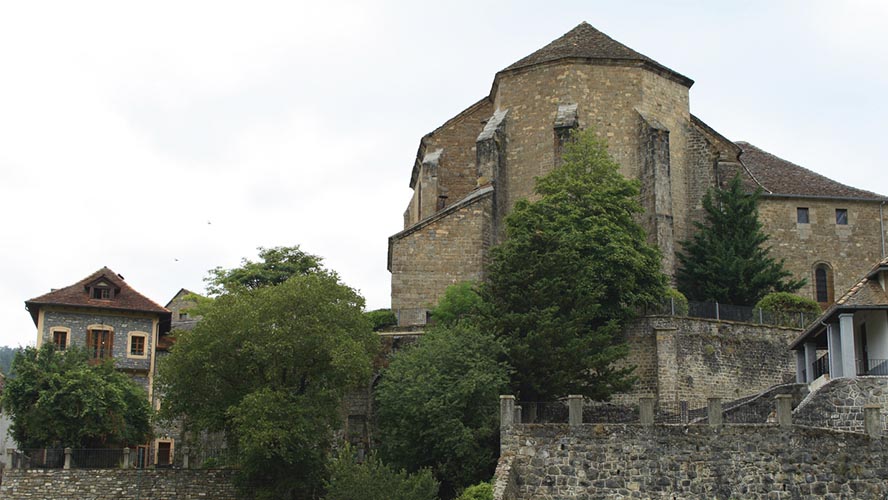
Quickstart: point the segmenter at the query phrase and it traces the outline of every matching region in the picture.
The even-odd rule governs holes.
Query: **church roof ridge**
[[[583,21],[567,33],[543,47],[509,66],[498,73],[503,73],[537,65],[565,59],[582,59],[599,61],[611,63],[632,63],[648,67],[656,72],[663,74],[689,87],[693,84],[693,80],[671,69],[615,40],[588,23]]]

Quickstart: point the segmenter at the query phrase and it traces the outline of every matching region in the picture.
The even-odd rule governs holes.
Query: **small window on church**
[[[848,213],[847,209],[836,209],[836,225],[848,225]]]
[[[800,224],[809,224],[809,209],[806,207],[798,207],[797,210],[797,222]]]
[[[818,264],[814,270],[814,284],[815,300],[823,306],[827,305],[833,302],[833,278],[831,268],[826,264]]]

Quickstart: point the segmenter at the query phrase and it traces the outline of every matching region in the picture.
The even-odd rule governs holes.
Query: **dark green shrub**
[[[787,292],[776,292],[767,295],[756,304],[756,308],[760,308],[767,311],[796,313],[800,312],[810,314],[815,316],[819,315],[822,311],[819,305],[812,299],[806,298]]]
[[[370,322],[373,330],[378,331],[389,326],[397,325],[398,321],[396,315],[389,309],[379,309],[377,310],[369,311],[364,313]]]
[[[674,305],[674,315],[679,316],[686,316],[689,311],[689,304],[688,300],[683,293],[673,288],[667,288],[665,296],[665,301],[668,308],[671,300]]]
[[[397,471],[386,465],[372,453],[363,463],[358,463],[353,457],[352,449],[345,447],[329,466],[330,478],[325,484],[327,492],[325,500],[437,500],[438,484],[429,469],[422,469],[412,475],[403,470]]]
[[[456,500],[493,500],[493,489],[492,484],[485,482],[467,487]]]

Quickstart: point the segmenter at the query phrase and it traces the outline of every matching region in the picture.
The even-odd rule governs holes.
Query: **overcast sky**
[[[488,93],[495,73],[585,21],[619,41],[696,81],[690,92],[692,112],[728,138],[745,141],[846,184],[888,195],[888,178],[883,162],[888,103],[888,1],[615,2],[609,1],[462,2],[164,2],[8,1],[0,3],[0,324],[0,345],[34,345],[36,332],[23,301],[77,281],[105,265],[123,275],[134,288],[163,306],[182,287],[201,292],[208,268],[235,266],[262,246],[297,245],[319,256],[366,297],[368,308],[389,307],[390,276],[386,269],[387,237],[401,229],[411,169],[420,137]]]

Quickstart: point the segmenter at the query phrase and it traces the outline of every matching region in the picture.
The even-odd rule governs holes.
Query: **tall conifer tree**
[[[695,222],[696,233],[691,240],[683,242],[684,251],[677,254],[680,264],[677,274],[677,286],[690,300],[711,301],[737,305],[753,305],[770,292],[795,292],[804,285],[805,280],[793,280],[790,272],[785,269],[783,260],[777,260],[770,256],[770,247],[766,246],[768,239],[758,219],[758,202],[761,195],[760,189],[750,193],[744,191],[739,174],[731,180],[726,189],[712,189],[704,196],[703,205],[706,213],[704,223]]]

